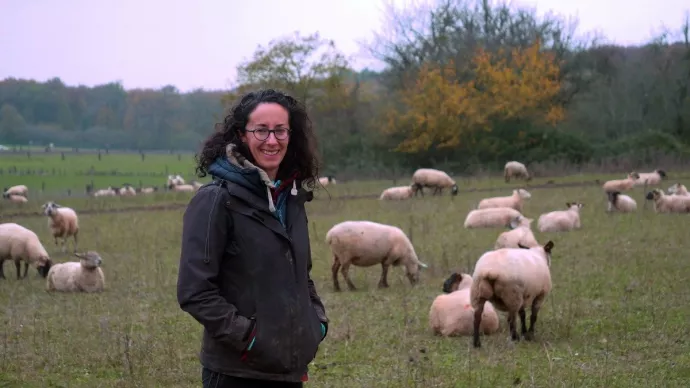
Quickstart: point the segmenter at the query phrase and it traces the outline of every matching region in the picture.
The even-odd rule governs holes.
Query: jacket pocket
[[[261,321],[255,321],[255,332],[253,345],[251,345],[251,349],[245,350],[242,357],[243,361],[254,370],[270,373],[286,373],[291,372],[290,364],[290,353],[286,343],[287,338],[283,339],[268,338],[264,337],[264,332]]]

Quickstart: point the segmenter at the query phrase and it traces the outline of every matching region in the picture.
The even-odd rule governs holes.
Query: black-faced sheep
[[[423,197],[424,195],[423,189],[426,187],[434,188],[432,195],[441,194],[444,188],[451,188],[451,194],[455,196],[458,194],[458,187],[455,181],[446,173],[437,169],[423,168],[415,171],[412,177],[412,186],[414,187],[415,197],[420,191]]]
[[[12,195],[16,195],[26,197],[28,196],[28,187],[25,185],[17,185],[7,188],[8,187],[4,188],[4,194]]]
[[[654,200],[654,209],[656,213],[686,213],[690,212],[690,196],[667,195],[660,189],[655,189],[647,193],[646,200]]]
[[[649,173],[639,173],[638,176],[639,176],[635,182],[635,186],[645,186],[643,185],[652,186],[656,186],[662,183],[663,180],[667,178],[667,174],[662,169],[658,169],[653,172]]]
[[[605,193],[614,192],[614,191],[621,192],[627,191],[631,189],[635,186],[636,182],[639,178],[639,174],[635,172],[631,172],[626,179],[612,180],[605,182],[602,187]]]
[[[42,206],[44,215],[49,216],[49,225],[52,235],[55,240],[55,245],[58,246],[58,238],[62,238],[62,252],[66,252],[67,239],[71,236],[74,241],[74,252],[76,252],[78,247],[78,242],[79,224],[76,212],[71,208],[61,206],[51,201],[46,203]]]
[[[17,279],[20,279],[21,260],[24,260],[24,273],[23,277],[27,277],[28,267],[30,263],[34,265],[41,276],[46,277],[52,264],[49,255],[36,234],[32,231],[16,223],[4,223],[0,225],[0,278],[5,278],[3,267],[4,260],[14,260],[17,272]]]
[[[93,251],[89,251],[83,254],[75,253],[75,256],[79,258],[80,262],[68,262],[56,264],[52,267],[48,273],[46,281],[46,290],[51,291],[74,292],[100,292],[104,290],[105,284],[104,274],[101,268],[102,259],[98,253]]]
[[[608,193],[608,204],[607,211],[610,212],[614,209],[619,212],[632,212],[636,211],[637,207],[637,203],[633,198],[629,196],[616,191]]]

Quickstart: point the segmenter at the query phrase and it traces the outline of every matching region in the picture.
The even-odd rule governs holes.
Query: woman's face
[[[250,115],[246,128],[247,131],[241,136],[242,141],[246,144],[258,166],[263,169],[272,180],[275,180],[280,165],[287,151],[289,140],[289,133],[285,131],[289,130],[289,115],[287,109],[276,103],[260,103]],[[268,130],[276,130],[277,132],[268,134]]]

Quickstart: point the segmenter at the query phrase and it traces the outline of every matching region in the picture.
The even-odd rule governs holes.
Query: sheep
[[[631,172],[626,179],[610,180],[604,183],[602,187],[606,194],[607,193],[616,191],[621,192],[626,191],[631,189],[635,186],[635,182],[639,179],[639,174],[635,172]]]
[[[28,187],[25,185],[17,185],[7,188],[6,186],[4,189],[4,194],[13,195],[17,195],[25,197],[29,196],[28,195]]]
[[[554,211],[540,215],[538,222],[538,230],[541,232],[566,232],[581,228],[580,210],[585,204],[573,202],[574,203],[567,202],[566,204],[567,210]]]
[[[136,196],[136,190],[129,184],[123,184],[123,186],[119,191],[118,195],[123,196]]]
[[[477,262],[472,276],[473,280],[470,292],[471,304],[474,309],[474,319],[473,344],[475,348],[481,347],[479,335],[480,328],[486,303],[490,302],[496,310],[506,312],[512,341],[520,341],[516,328],[516,313],[521,319],[521,333],[527,341],[534,340],[534,330],[538,313],[545,299],[552,289],[550,270],[552,249],[555,243],[548,241],[545,245],[531,248],[504,248],[487,252],[482,255]],[[527,331],[525,308],[531,306],[530,327]]]
[[[685,196],[690,196],[690,194],[685,186],[679,183],[674,184],[668,188],[668,194],[674,195]]]
[[[657,169],[653,172],[649,173],[638,173],[639,177],[635,180],[635,186],[644,186],[645,184],[649,186],[656,186],[661,184],[662,180],[667,179],[667,174],[662,169]]]
[[[94,192],[93,195],[94,197],[107,196],[116,196],[118,193],[111,187],[106,188],[108,189],[101,189]]]
[[[170,185],[169,184],[168,189],[178,192],[193,192],[197,190],[193,185],[189,184],[181,184],[179,185]]]
[[[157,187],[153,186],[155,187],[150,187],[138,188],[135,190],[139,193],[144,194],[150,194],[158,191],[158,187]]]
[[[380,196],[378,200],[401,200],[408,199],[412,197],[414,193],[414,186],[399,186],[397,187],[393,187],[385,189]]]
[[[5,260],[14,260],[17,273],[17,279],[26,278],[29,264],[33,264],[41,276],[46,277],[52,264],[50,257],[45,248],[40,241],[36,233],[16,223],[4,223],[0,225],[0,278],[5,278],[3,266]],[[24,275],[20,277],[21,261],[24,260]]]
[[[646,200],[654,200],[654,209],[656,213],[686,213],[690,212],[690,196],[667,195],[660,189],[655,189],[647,193]]]
[[[55,245],[58,246],[58,237],[63,238],[62,248],[62,252],[66,252],[67,239],[72,235],[74,242],[74,252],[76,252],[78,245],[78,238],[79,226],[77,214],[73,209],[61,206],[51,201],[46,203],[42,206],[44,215],[49,216],[49,226],[55,241]]]
[[[185,184],[185,180],[179,175],[169,175],[168,178],[166,186],[170,187],[172,185],[183,185]]]
[[[523,189],[514,190],[511,196],[492,197],[483,199],[479,202],[477,209],[495,208],[502,207],[506,207],[513,208],[518,211],[522,212],[523,208],[523,201],[531,198],[531,194],[527,191]]]
[[[195,180],[194,180],[189,183],[194,187],[194,189],[198,191],[203,185],[204,184]]]
[[[473,322],[474,312],[470,300],[470,290],[472,283],[472,277],[468,274],[453,273],[443,284],[443,294],[437,296],[432,303],[429,312],[429,325],[434,335],[440,335],[445,337],[456,336],[470,336],[473,332]],[[490,302],[486,302],[479,330],[487,336],[498,331],[499,327],[499,320],[498,315]]]
[[[335,184],[337,183],[335,178],[333,177],[335,176],[327,176],[325,177],[320,177],[319,180],[319,184],[322,184],[320,185],[325,186],[329,184]]]
[[[608,193],[608,203],[607,212],[610,212],[615,209],[620,212],[634,212],[637,208],[637,204],[635,200],[631,197],[627,195],[622,194],[619,192],[616,191]]]
[[[345,221],[333,226],[326,234],[326,241],[333,255],[332,276],[335,291],[340,291],[338,276],[339,268],[347,283],[349,290],[353,292],[356,288],[349,278],[348,272],[350,265],[365,267],[381,264],[382,272],[378,286],[380,289],[389,287],[387,280],[389,266],[404,266],[405,272],[410,282],[413,286],[419,282],[419,267],[424,268],[429,267],[420,261],[411,242],[401,229],[394,226],[368,221]]]
[[[28,199],[24,196],[17,194],[3,193],[3,198],[7,199],[11,202],[16,203],[27,203]]]
[[[422,168],[415,171],[412,178],[415,195],[415,197],[419,191],[424,196],[423,187],[433,187],[434,190],[432,195],[441,194],[444,188],[451,188],[451,194],[454,196],[458,194],[458,187],[455,181],[446,173],[439,170],[428,168]]]
[[[473,228],[482,228],[507,227],[513,219],[522,215],[519,211],[508,207],[500,207],[498,208],[476,209],[469,212],[464,223],[464,227],[468,229]]]
[[[102,263],[102,259],[98,253],[93,251],[89,251],[83,254],[75,252],[75,256],[79,258],[79,262],[68,262],[56,264],[49,270],[46,282],[46,291],[75,292],[102,292],[105,287],[105,280],[103,271],[100,267]]]
[[[504,179],[507,184],[511,178],[522,178],[529,182],[532,178],[527,169],[525,165],[517,161],[510,161],[505,164],[504,169]]]
[[[518,216],[509,223],[512,230],[501,233],[495,242],[494,249],[507,248],[517,248],[521,245],[531,248],[539,245],[531,229],[531,226],[533,219],[521,216]]]

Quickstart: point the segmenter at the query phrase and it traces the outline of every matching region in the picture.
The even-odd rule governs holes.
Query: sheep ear
[[[518,243],[518,247],[522,249],[529,249],[528,247],[521,245],[523,244]]]
[[[428,268],[428,265],[425,264],[420,261],[418,261],[418,264],[420,267],[425,269]]]
[[[544,246],[545,253],[546,252],[550,254],[554,246],[554,244],[550,239]]]
[[[570,202],[566,202],[566,207],[569,208],[570,208],[571,204]]]

